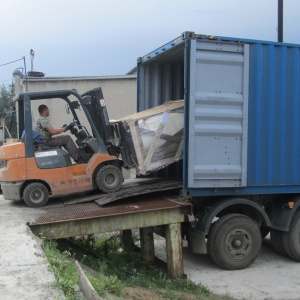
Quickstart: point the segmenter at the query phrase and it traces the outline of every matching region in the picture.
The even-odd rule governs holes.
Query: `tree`
[[[14,88],[10,86],[8,87],[4,86],[0,86],[0,118],[5,121],[5,124],[9,131],[12,136],[13,137],[17,137],[16,114],[15,111],[15,106],[12,99],[13,99],[14,95]]]

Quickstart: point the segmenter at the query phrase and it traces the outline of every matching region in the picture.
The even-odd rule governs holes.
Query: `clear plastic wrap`
[[[137,175],[147,175],[165,167],[172,163],[182,159],[183,141],[183,120],[184,104],[183,100],[177,100],[168,102],[160,106],[134,114],[118,120],[123,126],[125,133],[125,141],[132,164],[136,166]]]

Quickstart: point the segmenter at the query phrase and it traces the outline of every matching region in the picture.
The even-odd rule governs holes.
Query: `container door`
[[[189,117],[187,121],[189,125],[188,132],[189,137],[187,161],[188,165],[188,188],[206,188],[241,187],[246,185],[247,166],[248,96],[249,64],[249,45],[233,43],[191,40],[190,53],[190,74],[188,102],[189,102]]]

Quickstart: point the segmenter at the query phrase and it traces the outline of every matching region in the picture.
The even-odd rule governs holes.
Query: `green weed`
[[[189,280],[183,279],[169,280],[164,269],[146,265],[141,259],[139,252],[132,250],[125,251],[129,249],[120,236],[116,235],[109,236],[99,237],[90,236],[53,241],[45,241],[44,244],[45,253],[57,278],[58,283],[65,292],[67,299],[78,299],[76,293],[78,285],[77,273],[73,261],[78,260],[93,270],[93,274],[87,274],[91,283],[99,296],[104,297],[108,294],[117,296],[123,299],[128,299],[126,295],[126,287],[130,287],[134,289],[143,288],[155,294],[160,299],[170,299],[175,300],[185,299],[192,299],[229,300],[229,297],[217,296],[211,293],[208,289]],[[189,294],[189,298],[184,296]]]
[[[67,252],[61,253],[57,248],[57,243],[54,241],[48,241],[44,243],[44,251],[47,258],[51,266],[51,269],[55,275],[57,280],[57,284],[64,292],[66,296],[66,299],[78,299],[77,295],[79,283],[78,281],[78,277],[75,265],[68,259],[71,253]]]

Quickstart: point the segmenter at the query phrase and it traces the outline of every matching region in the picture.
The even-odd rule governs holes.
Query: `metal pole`
[[[278,42],[283,42],[283,0],[278,0]]]
[[[25,71],[25,91],[28,92],[28,87],[27,78],[27,74],[26,65],[25,56],[23,56],[24,65]]]

